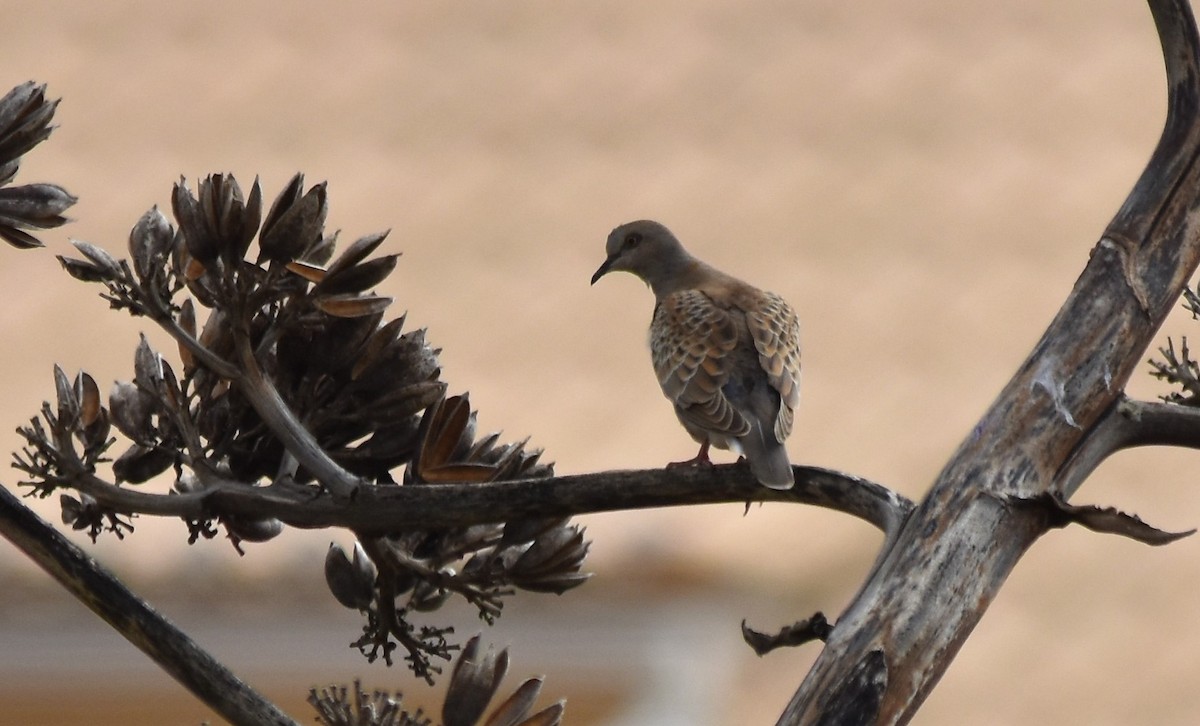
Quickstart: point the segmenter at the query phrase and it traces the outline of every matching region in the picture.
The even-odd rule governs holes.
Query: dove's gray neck
[[[661,259],[659,265],[645,278],[658,300],[680,291],[691,289],[702,289],[714,281],[724,277],[720,272],[693,256],[681,247],[677,247]]]

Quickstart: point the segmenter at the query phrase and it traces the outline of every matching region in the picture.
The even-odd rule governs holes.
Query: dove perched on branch
[[[591,279],[592,284],[611,271],[628,271],[648,283],[657,299],[649,333],[652,363],[660,385],[684,428],[702,446],[694,459],[676,464],[707,464],[709,447],[731,450],[744,456],[758,482],[772,489],[789,489],[795,482],[784,444],[792,429],[794,409],[798,403],[800,366],[799,321],[793,309],[778,295],[758,289],[712,267],[689,254],[665,225],[644,219],[619,226],[607,237],[607,257]]]

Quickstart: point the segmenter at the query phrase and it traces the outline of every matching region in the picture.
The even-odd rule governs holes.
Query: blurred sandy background
[[[8,433],[51,393],[51,364],[88,369],[103,384],[129,376],[139,323],[107,312],[95,288],[70,281],[53,259],[74,236],[123,252],[129,227],[151,204],[167,205],[174,179],[232,170],[247,186],[257,173],[271,198],[296,170],[330,183],[331,223],[347,239],[391,227],[385,250],[405,254],[385,290],[443,349],[444,379],[481,409],[481,425],[543,445],[562,473],[656,466],[694,453],[652,380],[644,339],[652,298],[632,277],[614,276],[589,289],[609,229],[634,217],[662,219],[702,258],[789,298],[804,320],[805,390],[790,450],[795,461],[848,470],[918,497],[1048,324],[1155,144],[1165,108],[1160,54],[1148,10],[1131,0],[855,4],[840,2],[398,2],[363,4],[233,2],[5,2],[0,87],[36,78],[62,99],[53,138],[27,158],[18,182],[56,181],[80,197],[71,226],[45,235],[49,251],[0,250],[6,363],[0,383]],[[786,507],[726,507],[592,516],[594,582],[562,598],[515,597],[491,640],[513,646],[514,675],[546,672],[548,695],[568,695],[568,723],[772,724],[818,650],[815,645],[757,660],[739,640],[739,619],[768,630],[820,610],[835,616],[866,572],[879,539],[866,525],[827,513]],[[1192,724],[1200,720],[1199,538],[1158,550],[1074,529],[1048,534],[1024,559],[917,719],[918,724]],[[346,647],[360,623],[323,592],[319,568],[332,533],[291,533],[239,560],[221,540],[187,548],[182,523],[143,521],[129,540],[87,547],[237,671],[308,723],[304,689],[361,675],[369,687],[401,688],[419,703],[432,697],[400,670],[369,665]],[[0,549],[0,723],[197,723],[209,713],[3,544]],[[1075,499],[1121,507],[1169,530],[1200,525],[1194,454],[1154,451],[1118,456]],[[1131,384],[1136,396],[1162,392],[1144,375]],[[1195,330],[1179,315],[1164,332]],[[465,614],[460,633],[480,627]]]

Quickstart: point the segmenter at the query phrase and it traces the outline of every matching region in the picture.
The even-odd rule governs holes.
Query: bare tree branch
[[[736,465],[612,472],[475,484],[452,484],[362,487],[353,499],[344,501],[319,492],[316,488],[282,481],[260,488],[211,476],[208,490],[183,494],[155,494],[114,485],[81,470],[71,482],[73,487],[95,498],[98,503],[119,513],[177,516],[187,519],[234,516],[251,519],[274,518],[299,528],[344,527],[367,537],[415,528],[423,529],[631,509],[736,502],[792,502],[825,507],[856,516],[888,534],[896,532],[914,505],[907,497],[872,482],[838,472],[812,467],[795,467],[796,487],[781,492],[758,485],[746,466]]]
[[[247,726],[274,724],[294,726],[295,722],[235,676],[193,641],[126,588],[123,584],[26,507],[4,487],[0,485],[0,532],[72,594],[200,699],[233,723]]]
[[[1026,549],[1055,521],[1045,508],[1022,507],[1019,502],[1053,491],[1069,496],[1057,475],[1111,407],[1200,260],[1200,122],[1200,48],[1191,11],[1185,0],[1150,0],[1163,51],[1168,79],[1168,113],[1163,135],[1143,175],[1095,248],[1073,291],[1023,365],[955,453],[831,633],[823,652],[781,716],[780,724],[854,723],[888,724],[908,722],[940,678]]]
[[[1099,465],[1111,455],[1125,449],[1146,446],[1170,446],[1200,449],[1200,409],[1180,404],[1138,401],[1121,396],[1113,406],[1107,410],[1071,456],[1057,477],[1059,492],[1074,492]]]

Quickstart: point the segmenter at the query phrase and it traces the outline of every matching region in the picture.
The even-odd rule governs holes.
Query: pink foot
[[[714,466],[708,455],[709,449],[709,445],[706,441],[701,447],[697,455],[691,459],[675,462],[671,462],[666,465],[667,469],[687,467],[710,466]]]

